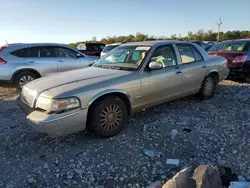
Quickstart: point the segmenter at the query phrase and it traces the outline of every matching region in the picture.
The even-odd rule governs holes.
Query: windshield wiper
[[[121,67],[117,66],[105,65],[92,65],[100,68],[104,68],[118,70],[134,71],[137,70],[129,67]]]

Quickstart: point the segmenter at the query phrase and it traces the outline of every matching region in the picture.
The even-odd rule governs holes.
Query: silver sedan
[[[87,127],[93,130],[100,135],[106,137],[112,136],[118,133],[126,124],[128,115],[153,106],[190,95],[198,94],[201,99],[209,99],[214,95],[217,83],[224,79],[228,76],[229,72],[226,59],[222,57],[210,57],[199,45],[178,41],[149,41],[147,42],[129,43],[123,44],[106,54],[91,67],[83,69],[75,70],[39,79],[29,83],[23,87],[18,103],[27,115],[27,119],[31,126],[41,132],[47,133],[52,136],[59,136],[66,135],[83,130]]]

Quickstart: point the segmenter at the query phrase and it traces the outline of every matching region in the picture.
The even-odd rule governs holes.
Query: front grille
[[[33,105],[36,95],[36,94],[35,92],[30,90],[26,88],[23,88],[21,94],[21,100],[28,105],[28,106],[33,107],[34,103]]]

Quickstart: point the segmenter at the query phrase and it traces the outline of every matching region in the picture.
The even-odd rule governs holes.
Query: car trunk
[[[208,54],[212,56],[221,56],[226,58],[228,62],[228,67],[231,68],[240,68],[243,62],[239,62],[233,63],[233,61],[238,59],[239,58],[244,56],[245,55],[244,52],[209,52]]]

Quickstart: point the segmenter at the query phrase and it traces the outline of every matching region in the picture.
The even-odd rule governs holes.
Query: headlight
[[[49,112],[56,112],[66,110],[68,110],[80,107],[80,103],[79,99],[75,97],[60,99],[56,99],[48,98],[43,96],[39,96],[38,100],[37,101],[36,108],[39,108]]]

